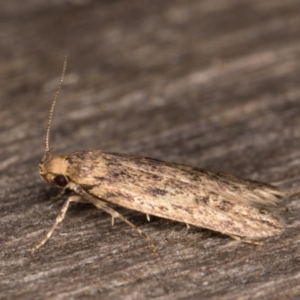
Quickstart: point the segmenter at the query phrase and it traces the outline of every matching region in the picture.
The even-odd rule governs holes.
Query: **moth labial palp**
[[[51,236],[57,226],[64,218],[70,203],[75,202],[90,203],[111,215],[112,226],[115,218],[121,219],[146,239],[155,253],[157,253],[156,248],[150,237],[110,206],[117,205],[144,213],[149,221],[152,215],[184,223],[189,229],[190,225],[209,229],[226,235],[244,242],[257,245],[261,244],[259,240],[280,234],[285,229],[285,222],[281,216],[278,207],[285,195],[283,191],[269,184],[256,181],[239,178],[232,175],[214,172],[148,158],[124,154],[111,153],[98,150],[77,151],[68,155],[62,155],[52,156],[49,146],[49,138],[50,126],[55,105],[66,67],[66,59],[65,59],[63,71],[50,111],[47,126],[45,142],[45,152],[39,165],[39,173],[43,180],[50,185],[72,190],[75,194],[69,197],[63,206],[52,227],[42,241],[32,249],[32,253],[42,246]]]

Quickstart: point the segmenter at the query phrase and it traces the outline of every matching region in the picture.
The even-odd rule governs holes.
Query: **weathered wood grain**
[[[137,154],[275,183],[292,192],[299,190],[300,178],[300,1],[251,0],[247,1],[232,0],[98,1],[87,0],[53,1],[13,1],[1,2],[0,23],[0,206],[0,299],[15,299],[121,299],[252,299],[297,298],[300,294],[299,196],[288,200],[287,231],[280,237],[271,238],[261,247],[244,244],[210,231],[194,228],[187,230],[184,225],[157,218],[148,223],[144,215],[119,208],[121,212],[151,236],[158,248],[161,258],[157,260],[142,238],[119,220],[112,228],[109,216],[88,205],[73,205],[49,242],[33,256],[28,252],[52,224],[63,202],[50,202],[55,192],[48,190],[38,176],[38,163],[43,153],[46,118],[61,71],[64,55],[69,57],[66,78],[53,120],[50,142],[56,154],[85,149],[92,149]]]

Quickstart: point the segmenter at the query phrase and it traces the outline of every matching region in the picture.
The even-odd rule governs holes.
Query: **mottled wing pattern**
[[[75,152],[67,157],[70,162],[69,176],[72,181],[80,185],[89,193],[108,202],[148,214],[170,219],[221,232],[225,234],[251,238],[255,239],[274,235],[280,233],[284,227],[284,223],[278,212],[276,206],[284,195],[281,191],[270,185],[254,181],[242,179],[230,175],[211,172],[176,164],[168,163],[153,159],[122,154],[108,153],[96,150]],[[76,164],[71,162],[76,160]]]

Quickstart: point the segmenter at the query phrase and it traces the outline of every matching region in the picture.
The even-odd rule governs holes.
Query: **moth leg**
[[[54,202],[58,200],[62,197],[66,190],[66,188],[62,188],[64,189],[61,189],[59,193],[56,195],[50,198],[51,199],[49,200]]]
[[[146,217],[147,221],[150,221],[150,215],[148,214],[146,214]]]
[[[156,248],[151,238],[139,228],[129,221],[122,215],[110,207],[104,202],[97,198],[92,196],[79,186],[74,184],[73,188],[75,192],[79,194],[99,209],[101,209],[110,214],[112,218],[119,218],[131,227],[141,235],[147,240],[154,253],[158,256],[158,253]]]
[[[241,242],[254,245],[258,246],[262,246],[264,244],[261,242],[255,241],[246,239],[246,238],[241,237],[234,235],[228,235],[232,238]]]
[[[190,226],[187,222],[186,225],[187,229],[190,229]]]
[[[57,226],[62,222],[68,209],[70,203],[73,202],[86,202],[81,196],[75,195],[74,196],[70,196],[65,202],[60,211],[60,212],[56,218],[56,219],[53,225],[49,231],[43,239],[34,247],[30,250],[32,254],[34,252],[46,243],[47,241],[52,235]]]
[[[92,203],[96,206],[96,207],[103,210],[112,216],[112,219],[117,218],[121,219],[123,221],[131,227],[141,235],[147,240],[150,246],[156,255],[158,255],[157,250],[151,238],[138,227],[129,221],[122,215],[108,206],[103,202],[101,200],[95,199],[96,201]]]
[[[113,228],[114,225],[114,221],[115,219],[112,215],[111,218],[111,225]]]
[[[141,235],[147,240],[150,246],[155,254],[158,255],[157,250],[151,238],[138,227],[129,221],[122,215],[108,206],[103,202],[100,200],[96,199],[98,203],[97,205],[93,202],[94,205],[98,208],[103,210],[112,216],[112,219],[117,218],[121,219],[123,221],[131,227]]]

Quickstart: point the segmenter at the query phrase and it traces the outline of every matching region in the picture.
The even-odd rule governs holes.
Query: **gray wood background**
[[[268,239],[262,248],[240,243],[217,233],[198,228],[188,229],[182,224],[154,217],[149,223],[142,214],[119,208],[122,213],[151,236],[162,258],[157,259],[142,238],[118,219],[112,228],[109,216],[89,205],[80,204],[71,206],[64,221],[47,244],[32,256],[28,250],[38,242],[52,224],[63,202],[51,202],[49,198],[57,192],[47,188],[38,176],[38,164],[44,150],[44,137],[47,116],[61,71],[64,55],[68,55],[67,73],[54,117],[50,141],[55,153],[60,154],[83,149],[95,149],[136,154],[231,173],[239,176],[275,183],[293,193],[300,188],[300,2],[296,0],[184,0],[106,0],[101,1],[83,0],[1,1],[0,22],[0,210],[0,299],[178,299],[295,299],[300,296],[300,211],[299,196],[288,200],[287,231],[281,236]]]

